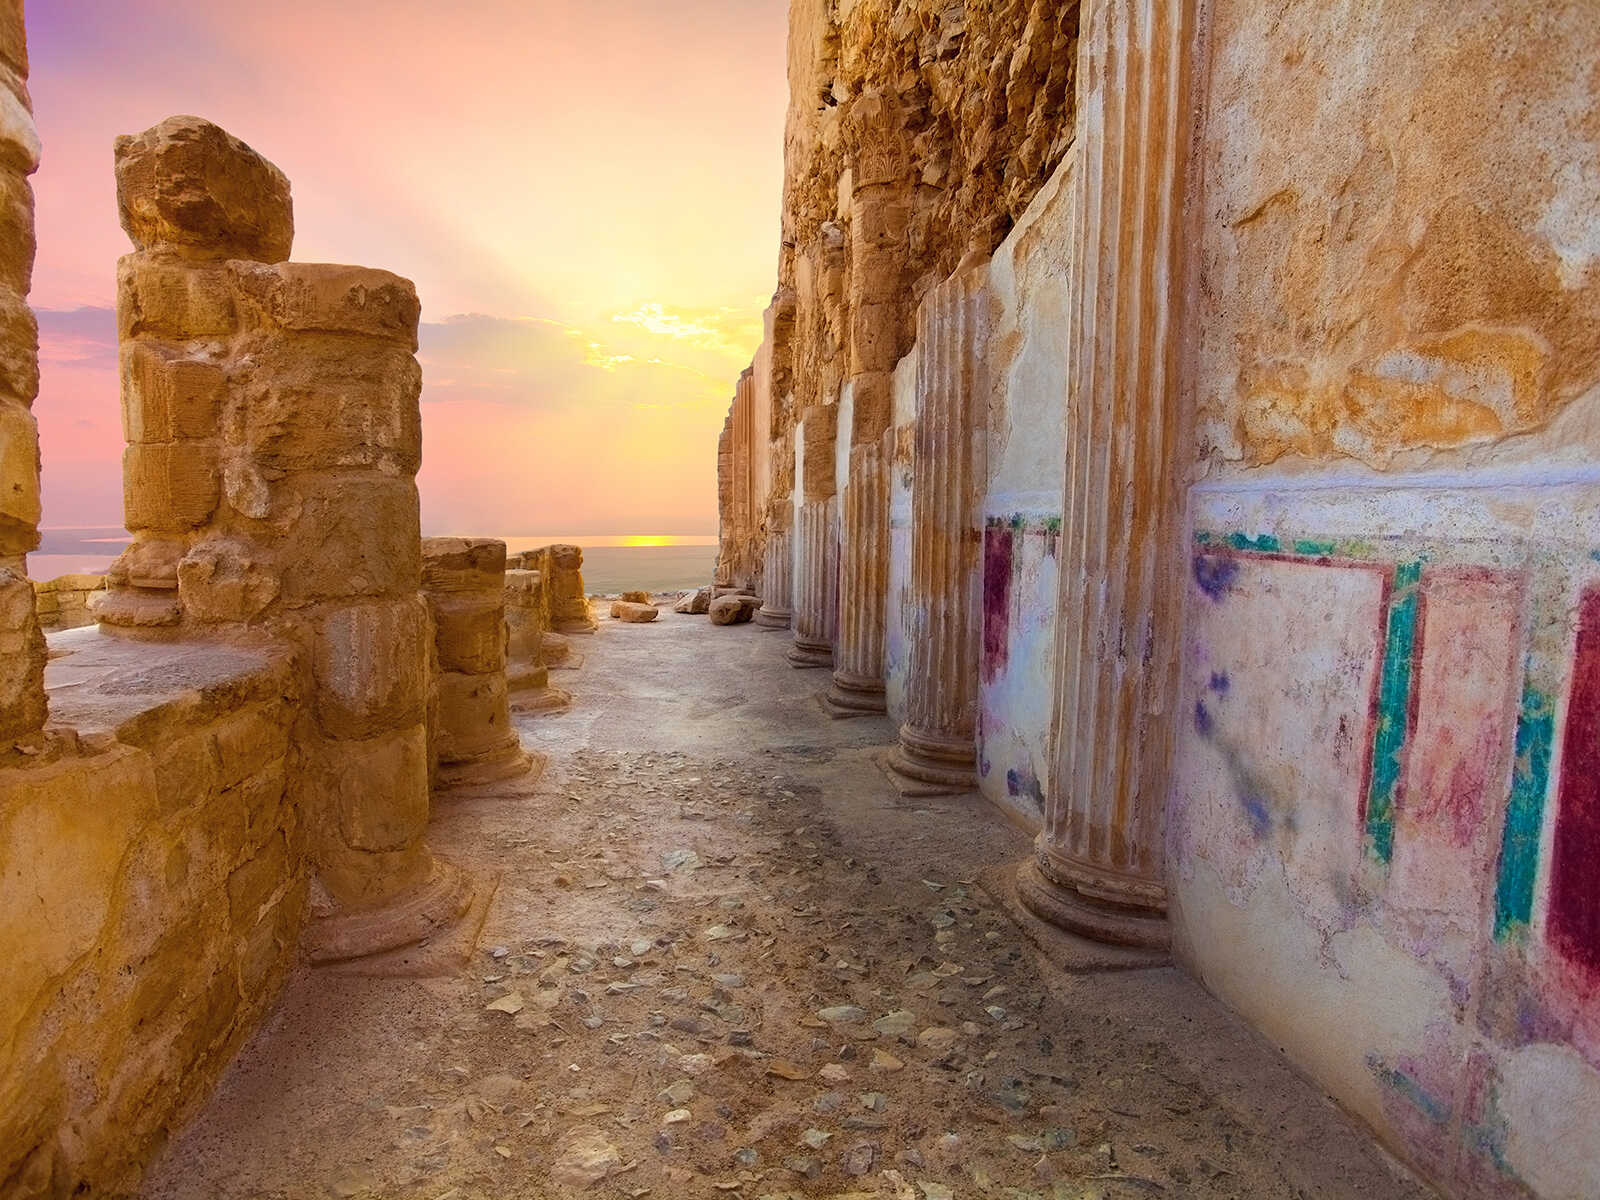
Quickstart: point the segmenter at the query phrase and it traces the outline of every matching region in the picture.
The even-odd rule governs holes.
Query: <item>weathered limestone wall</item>
[[[35,607],[40,627],[47,632],[75,628],[95,623],[96,619],[89,609],[90,598],[106,588],[106,577],[92,574],[68,574],[46,581],[34,580]]]
[[[1077,7],[1034,0],[949,4],[939,0],[796,0],[790,11],[789,72],[791,99],[785,134],[785,181],[778,289],[768,316],[768,335],[753,367],[753,415],[744,423],[737,396],[719,452],[724,584],[738,583],[736,567],[754,579],[761,568],[768,513],[792,493],[784,473],[796,421],[815,408],[841,405],[849,387],[853,412],[839,427],[840,451],[878,442],[892,419],[893,369],[912,347],[918,303],[970,250],[986,256],[1000,242],[1060,161],[1071,141]],[[880,579],[891,569],[875,561],[862,567]],[[748,452],[739,449],[746,426],[757,439]],[[740,495],[751,487],[748,519]]]
[[[21,740],[34,737],[47,719],[43,680],[46,647],[36,618],[32,587],[26,577],[24,556],[37,546],[40,510],[38,433],[31,408],[38,391],[37,323],[25,300],[31,285],[35,249],[32,188],[27,178],[38,168],[40,147],[26,84],[28,64],[21,0],[0,2],[0,756]]]
[[[1269,24],[1243,0],[1213,3],[1199,193],[1194,384],[1201,483],[1191,494],[1186,630],[1167,844],[1176,951],[1190,967],[1420,1168],[1459,1196],[1600,1195],[1600,530],[1600,77],[1600,16],[1591,6],[1467,1],[1456,5],[1290,4]]]
[[[53,637],[49,682],[53,720],[70,728],[32,769],[0,769],[0,1116],[0,1195],[20,1198],[121,1194],[148,1156],[208,1092],[233,1053],[270,1008],[295,954],[307,907],[309,865],[304,824],[288,790],[299,680],[292,661],[279,647],[151,646],[80,629]]]

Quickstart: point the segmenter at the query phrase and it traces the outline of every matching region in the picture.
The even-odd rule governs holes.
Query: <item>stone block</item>
[[[123,256],[117,263],[117,309],[119,342],[139,337],[157,337],[178,341],[225,338],[235,331],[237,319],[230,277],[221,265],[208,267],[144,252]]]
[[[249,929],[255,925],[267,905],[290,879],[291,867],[285,838],[279,833],[232,871],[226,881],[230,916],[235,928]]]
[[[423,569],[422,582],[425,591],[437,592],[481,591],[498,597],[504,589],[506,549],[503,541],[483,538],[435,537],[422,540]]]
[[[250,330],[259,328],[305,332],[352,334],[389,341],[415,353],[421,306],[412,282],[384,270],[332,264],[286,263],[271,265],[238,262],[229,264],[243,328]]]
[[[26,296],[31,286],[36,247],[34,223],[34,195],[31,185],[25,176],[12,170],[0,170],[0,284],[20,296]]]
[[[155,788],[148,755],[122,747],[90,758],[67,757],[40,767],[24,766],[0,770],[0,945],[6,948],[7,973],[0,977],[0,1045],[6,1044],[41,990],[58,982],[76,960],[93,950],[112,911],[121,865],[137,828],[155,811]]]
[[[489,599],[469,593],[430,593],[428,602],[433,614],[439,668],[443,671],[470,674],[487,674],[504,669],[508,651],[508,632],[504,609],[498,594]]]
[[[289,335],[274,331],[242,339],[234,354],[243,367],[237,372],[236,402],[230,409],[226,434],[229,442],[245,448],[255,469],[266,474],[359,467],[376,468],[392,474],[415,475],[421,460],[421,367],[406,347],[364,338],[317,334]]]
[[[182,439],[210,438],[217,434],[226,396],[226,378],[220,363],[178,353],[171,346],[157,341],[134,341],[122,346],[120,354],[123,428],[125,439],[131,443],[159,443]]]
[[[253,544],[242,539],[206,538],[190,547],[176,566],[177,584],[184,610],[190,618],[202,622],[247,622],[264,612],[280,592],[277,566],[255,552]]]
[[[9,744],[42,728],[48,712],[43,677],[47,654],[46,643],[37,620],[33,588],[26,578],[8,569],[0,568],[0,749],[8,748]]]
[[[215,782],[218,789],[230,789],[266,772],[271,765],[283,759],[289,748],[286,706],[280,703],[269,703],[252,707],[222,719],[212,731],[217,769]]]
[[[26,78],[29,68],[26,41],[23,0],[0,0],[0,58],[20,76]]]
[[[156,445],[136,444],[125,447],[123,462],[125,525],[131,531],[147,530],[178,532],[204,524],[216,509],[222,491],[215,444],[210,442],[182,442]]]
[[[312,752],[311,795],[333,808],[339,838],[348,849],[369,853],[404,850],[420,843],[427,824],[429,808],[427,741],[425,728],[420,724],[361,741],[330,741],[317,744]]]
[[[653,600],[652,594],[646,591],[637,590],[622,592],[619,598],[623,601],[640,604],[651,604]]]
[[[903,352],[902,331],[906,323],[901,304],[893,302],[860,304],[852,313],[849,330],[849,362],[852,375],[873,372],[892,372]]]
[[[709,612],[711,623],[715,625],[731,625],[749,622],[752,618],[756,606],[747,602],[748,598],[739,596],[722,596],[710,601]]]
[[[612,604],[610,614],[613,619],[625,623],[647,623],[657,618],[659,611],[654,605],[618,600]]]
[[[429,646],[432,639],[432,627],[426,606],[415,594],[398,599],[348,605],[332,609],[318,617],[313,646],[313,674],[317,686],[316,709],[320,726],[330,737],[344,739],[365,739],[393,729],[411,726],[423,720],[429,685]]]
[[[471,760],[496,749],[515,736],[510,727],[505,674],[473,675],[446,673],[439,679],[439,702],[440,724],[436,741],[440,760],[444,762]]]
[[[176,590],[179,585],[179,566],[184,553],[183,542],[173,538],[136,536],[136,540],[123,551],[108,569],[107,578],[108,585],[114,587],[130,586],[160,590]]]
[[[21,553],[31,550],[36,543],[32,533],[41,518],[39,482],[40,476],[40,459],[37,426],[32,413],[20,403],[0,397],[0,522],[18,527]]]
[[[31,174],[38,168],[42,146],[27,97],[25,86],[19,81],[14,83],[8,79],[0,81],[0,167],[21,174]]]
[[[421,570],[418,497],[414,482],[359,471],[293,477],[278,488],[277,507],[291,518],[278,549],[283,602],[294,608],[315,602],[366,596],[392,596],[415,591]]]
[[[116,138],[115,155],[118,206],[123,228],[138,249],[168,248],[197,258],[246,259],[274,264],[290,257],[293,237],[293,214],[289,182],[282,172],[253,149],[212,123],[193,116],[173,116],[139,135]]]

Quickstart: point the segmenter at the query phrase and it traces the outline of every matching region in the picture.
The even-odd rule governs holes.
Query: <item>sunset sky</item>
[[[196,0],[31,0],[28,15],[34,105],[45,154],[36,182],[39,250],[31,300],[40,317],[42,384],[36,411],[41,429],[46,526],[121,525],[120,433],[113,312],[115,259],[129,249],[116,217],[111,141],[179,112],[212,119],[280,165],[294,185],[297,260],[349,262],[392,270],[415,281],[422,300],[424,466],[420,478],[425,533],[711,533],[716,529],[715,441],[738,374],[753,354],[777,267],[786,0],[338,0],[281,0],[269,6]]]

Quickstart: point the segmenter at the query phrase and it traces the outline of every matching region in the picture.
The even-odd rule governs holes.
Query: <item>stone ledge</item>
[[[52,722],[72,727],[82,736],[108,735],[128,744],[141,746],[198,725],[250,702],[284,697],[294,691],[292,660],[287,648],[271,643],[248,646],[203,642],[155,643],[103,634],[96,626],[51,633],[47,639],[52,657],[44,675]]]

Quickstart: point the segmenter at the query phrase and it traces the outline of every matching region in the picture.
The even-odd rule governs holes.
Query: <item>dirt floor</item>
[[[874,1196],[894,1200],[964,1197],[1418,1197],[1431,1195],[1254,1033],[1173,968],[1069,973],[1053,935],[1009,917],[996,866],[1024,859],[1029,839],[978,798],[902,799],[879,766],[894,735],[886,719],[830,720],[817,699],[827,674],[787,666],[788,634],[664,612],[653,625],[602,624],[598,636],[573,639],[583,664],[552,678],[575,697],[566,715],[519,718],[525,744],[551,760],[538,784],[441,798],[430,838],[439,853],[499,881],[475,949],[431,978],[375,978],[309,970],[293,979],[275,1016],[230,1069],[215,1097],[150,1170],[143,1194],[148,1200],[333,1197],[478,1200],[524,1197]]]

